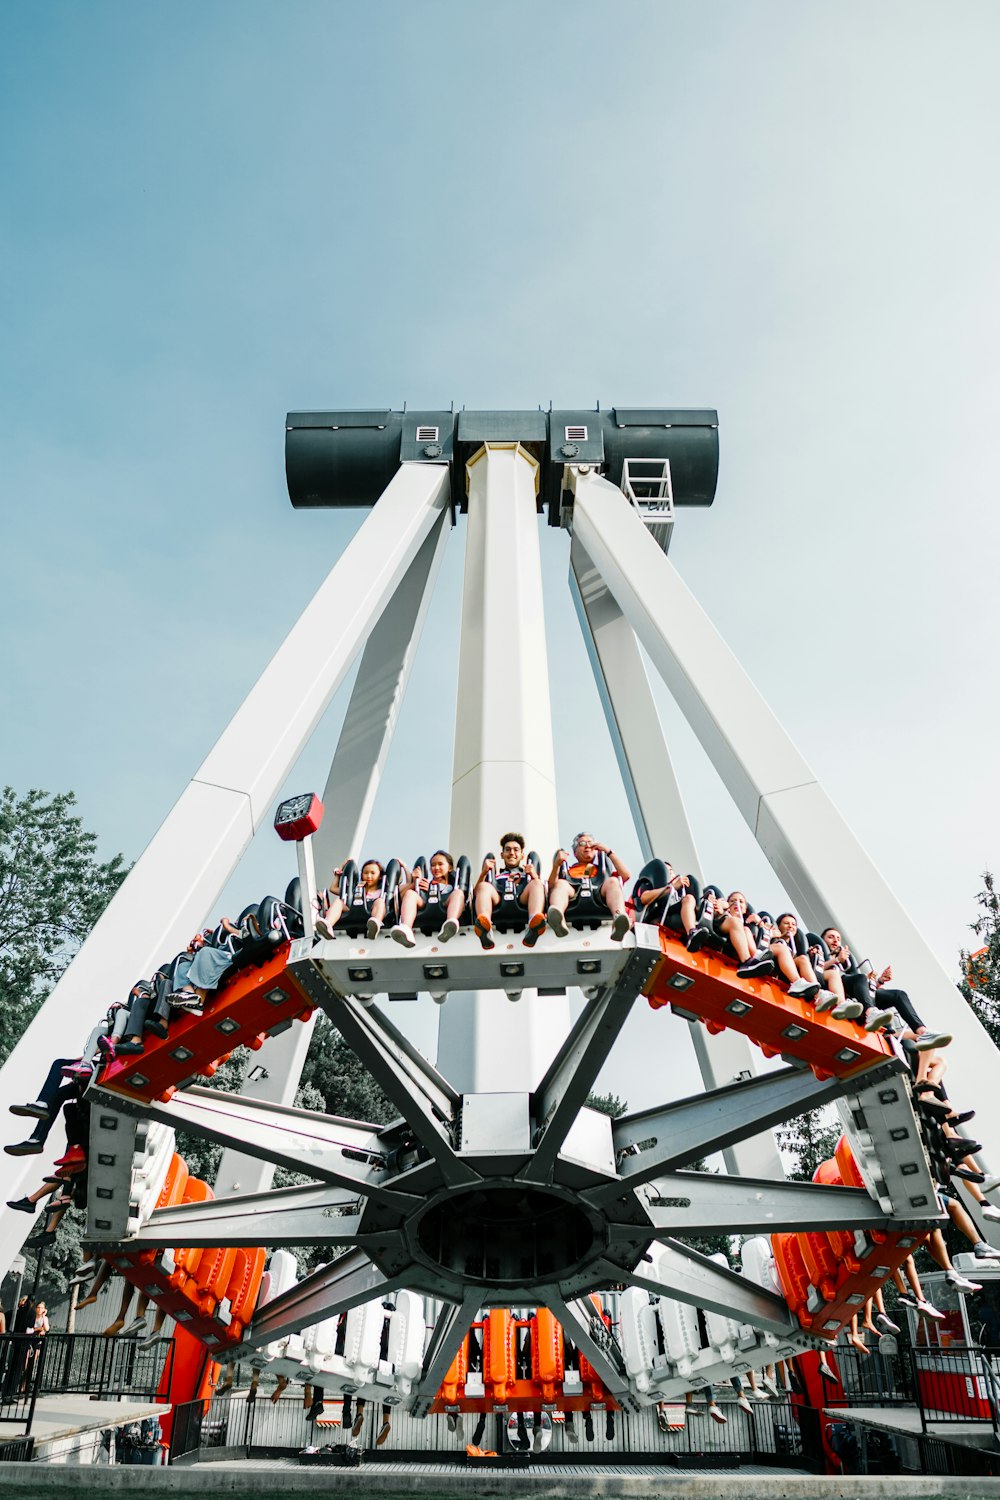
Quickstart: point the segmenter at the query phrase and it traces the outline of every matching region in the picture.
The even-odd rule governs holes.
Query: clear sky
[[[19,788],[73,789],[104,850],[136,857],[357,525],[359,516],[292,512],[283,483],[283,417],[289,407],[659,403],[719,408],[722,464],[715,508],[681,516],[671,555],[897,891],[949,965],[967,938],[981,869],[998,859],[995,574],[1000,533],[997,320],[1000,11],[995,4],[748,2],[314,4],[39,0],[0,8],[0,404],[1,560],[0,778]],[[461,535],[453,539],[372,831],[372,850],[411,856],[446,830],[453,698],[441,685],[455,650]],[[565,584],[567,538],[544,531],[563,831],[588,823],[620,848],[636,851]],[[765,905],[781,900],[774,879],[669,703],[662,705],[707,870]],[[604,1079],[638,1107],[662,1098],[663,1019],[636,1012]],[[265,833],[221,903],[225,910],[284,882],[287,857]],[[346,701],[345,687],[287,789],[321,785]],[[418,806],[407,796],[418,756],[423,787]]]

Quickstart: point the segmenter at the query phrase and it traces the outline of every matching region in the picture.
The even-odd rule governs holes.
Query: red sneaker
[[[86,1156],[81,1146],[73,1146],[68,1149],[64,1156],[60,1158],[54,1163],[55,1167],[60,1168],[63,1172],[83,1170],[86,1166]]]

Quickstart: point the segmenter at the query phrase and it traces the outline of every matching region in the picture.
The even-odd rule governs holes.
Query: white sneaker
[[[1000,1260],[1000,1250],[994,1247],[985,1241],[978,1241],[974,1246],[974,1254],[978,1259],[991,1260]]]
[[[334,938],[334,929],[325,916],[318,916],[315,921],[315,929],[317,934],[324,939],[328,940]]]
[[[773,1378],[765,1374],[761,1378],[761,1383],[768,1391],[772,1396],[778,1398],[781,1394],[777,1385]]]
[[[550,907],[547,916],[547,923],[551,930],[560,938],[567,936],[569,931],[565,916],[561,911],[554,907]]]
[[[736,1397],[737,1405],[745,1412],[752,1415],[753,1409],[751,1402],[743,1391],[742,1392]]]
[[[996,1191],[1000,1186],[1000,1175],[987,1176],[980,1186],[981,1192],[988,1193]]]
[[[1000,1221],[1000,1209],[993,1205],[980,1205],[980,1212],[985,1219],[996,1221]]]
[[[459,932],[459,925],[457,921],[453,919],[447,919],[444,923],[438,935],[439,941],[444,942],[450,941]]]
[[[819,1012],[825,1012],[834,1008],[837,1003],[837,998],[835,993],[827,989],[820,989],[816,1002],[815,1009]]]
[[[708,1413],[716,1423],[723,1425],[727,1425],[728,1419],[714,1401],[708,1406]]]
[[[393,927],[390,934],[391,938],[404,947],[411,949],[416,946],[415,936],[410,928],[404,924],[400,923]]]
[[[946,1315],[935,1307],[926,1299],[917,1301],[916,1305],[918,1313],[923,1317],[938,1321],[944,1320]]]
[[[811,999],[819,993],[820,987],[818,983],[809,981],[804,978],[800,978],[790,985],[788,991],[789,996],[807,1001]]]
[[[888,1010],[876,1010],[870,1010],[864,1021],[864,1029],[868,1032],[873,1032],[880,1029],[890,1023],[893,1018],[893,1013]]]
[[[831,1013],[834,1019],[854,1019],[862,1014],[863,1006],[858,1002],[846,999],[834,1006]]]
[[[613,941],[621,941],[631,928],[631,921],[628,915],[624,912],[617,913],[613,920],[611,930],[611,937]]]
[[[366,929],[366,936],[369,941],[374,941],[381,930],[381,923],[374,918],[369,918]]]
[[[952,1270],[945,1273],[945,1278],[949,1285],[960,1291],[969,1293],[981,1290],[981,1285],[970,1280],[956,1271]]]

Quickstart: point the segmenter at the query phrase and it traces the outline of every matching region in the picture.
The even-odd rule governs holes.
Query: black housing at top
[[[291,412],[286,419],[286,475],[290,500],[295,507],[371,507],[404,461],[446,465],[450,468],[453,508],[465,509],[465,464],[484,442],[518,441],[538,459],[541,466],[539,508],[547,510],[550,524],[559,525],[565,465],[592,463],[620,486],[625,459],[669,459],[675,506],[709,506],[714,500],[718,474],[718,416],[714,410],[615,407],[605,411],[419,411]]]

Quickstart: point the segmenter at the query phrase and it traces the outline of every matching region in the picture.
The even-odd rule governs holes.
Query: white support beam
[[[635,631],[575,533],[571,545],[569,581],[581,628],[644,858],[668,858],[675,870],[703,878],[699,856]],[[704,1084],[712,1090],[755,1072],[753,1050],[747,1038],[730,1029],[713,1036],[700,1024],[691,1024],[691,1038]],[[766,1133],[725,1147],[723,1156],[728,1172],[777,1177],[783,1175],[780,1156],[772,1134]]]
[[[538,462],[518,444],[490,443],[479,450],[468,463],[468,508],[452,794],[450,845],[454,855],[468,854],[476,874],[487,849],[499,855],[498,840],[507,829],[522,832],[547,865],[559,841],[537,510]],[[569,1000],[538,995],[527,989],[516,1004],[493,992],[453,995],[440,1015],[438,1066],[462,1091],[481,1092],[497,1087],[526,1093],[535,1086],[570,1027]]]
[[[327,812],[312,842],[321,887],[328,883],[331,871],[350,857],[359,858],[390,747],[450,529],[450,517],[445,510],[436,520],[367,638],[322,799]],[[293,1105],[315,1025],[315,1019],[267,1040],[254,1058],[254,1076],[242,1085],[245,1096],[282,1105]],[[218,1195],[264,1191],[273,1179],[274,1165],[227,1148],[221,1160],[215,1185]]]
[[[51,1061],[55,1037],[70,1051],[79,1045],[112,999],[124,997],[137,978],[151,974],[156,964],[182,949],[204,921],[299,754],[353,662],[366,637],[448,503],[448,470],[431,466],[402,466],[328,575],[91,932],[87,940],[0,1071],[0,1114],[37,1088]],[[0,1191],[6,1199],[18,1197],[38,1174],[33,1158],[0,1157]],[[8,1267],[31,1226],[25,1216],[0,1215],[0,1272]]]
[[[956,983],[894,895],[726,643],[620,491],[596,474],[576,474],[573,531],[601,574],[703,746],[793,903],[811,928],[818,930],[832,923],[846,934],[854,952],[879,966],[891,960],[899,986],[906,989],[929,1026],[952,1033],[956,1044],[948,1051],[949,1091],[955,1099],[978,1107],[977,1129],[995,1156],[1000,1154],[1000,1093],[995,1089],[1000,1053],[956,987]]]

